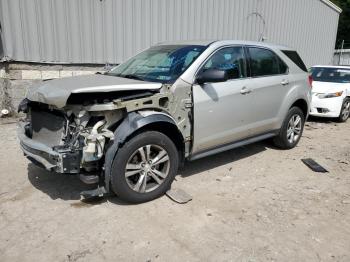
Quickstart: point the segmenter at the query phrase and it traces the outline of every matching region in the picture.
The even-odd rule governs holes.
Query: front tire
[[[118,149],[116,156],[112,164],[111,188],[119,198],[127,202],[134,203],[140,203],[150,201],[163,195],[170,188],[178,169],[179,161],[179,155],[176,147],[170,138],[162,133],[154,131],[147,131],[137,135],[125,143],[122,147]]]
[[[343,102],[341,111],[339,116],[337,120],[342,123],[347,121],[349,117],[350,113],[350,98],[346,97]]]
[[[301,109],[297,107],[292,107],[289,111],[278,134],[279,135],[274,138],[274,144],[278,147],[282,149],[291,149],[295,147],[299,142],[303,132],[305,120],[305,117]]]

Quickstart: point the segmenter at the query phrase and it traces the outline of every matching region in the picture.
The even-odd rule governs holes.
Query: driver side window
[[[246,77],[246,71],[244,51],[243,47],[227,47],[222,49],[221,49],[214,54],[210,58],[204,65],[201,71],[205,71],[209,69],[215,69],[228,71],[229,79],[238,79]]]

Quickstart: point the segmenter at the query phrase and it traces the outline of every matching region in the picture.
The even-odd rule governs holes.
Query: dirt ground
[[[16,127],[12,120],[1,120],[0,125],[0,261],[191,261],[350,261],[350,122],[343,124],[314,120],[308,123],[302,140],[298,147],[289,151],[279,151],[267,142],[255,144],[189,163],[179,173],[173,185],[184,190],[193,196],[193,200],[185,205],[176,204],[166,197],[141,205],[129,205],[112,198],[92,204],[79,202],[79,192],[89,187],[82,184],[77,177],[52,174],[33,166],[24,158],[19,148],[15,133]],[[299,159],[312,157],[329,170],[327,174],[315,173],[306,167]]]

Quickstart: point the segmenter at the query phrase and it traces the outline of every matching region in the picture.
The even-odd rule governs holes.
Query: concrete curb
[[[103,71],[103,70],[90,71],[84,70],[73,71],[65,70],[10,70],[7,77],[12,80],[43,80],[74,76],[85,75],[95,74],[96,72]],[[5,77],[5,70],[1,70],[0,75],[1,77]]]
[[[7,78],[11,80],[43,80],[59,78],[94,74],[97,72],[102,72],[106,71],[106,67],[101,65],[54,65],[38,64],[4,63],[0,65],[0,78]]]

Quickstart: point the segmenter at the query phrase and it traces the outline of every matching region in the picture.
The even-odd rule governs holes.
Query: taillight
[[[309,74],[308,79],[309,83],[309,87],[312,88],[313,79],[311,74],[310,76]]]

